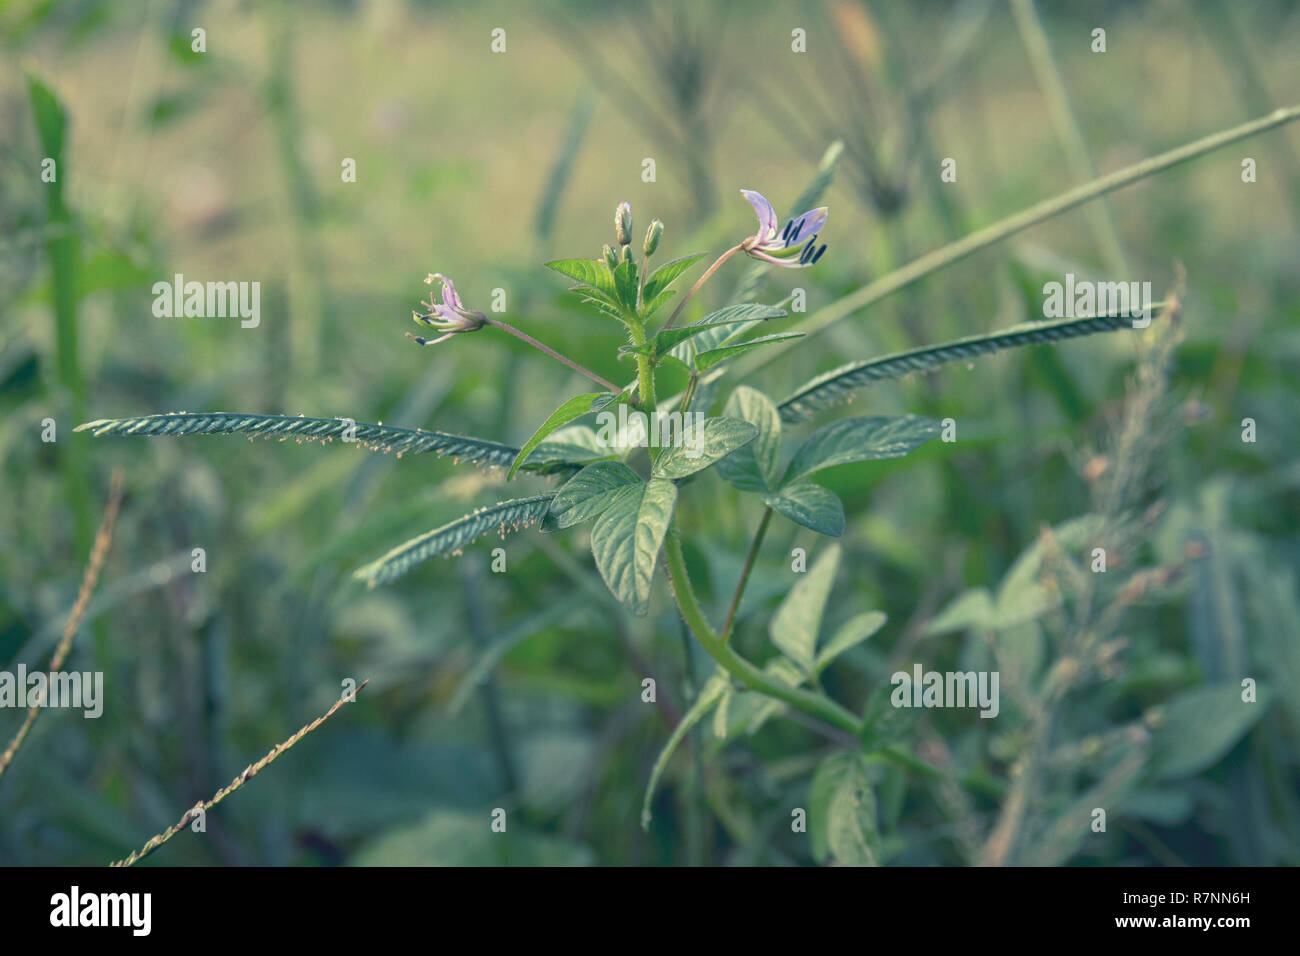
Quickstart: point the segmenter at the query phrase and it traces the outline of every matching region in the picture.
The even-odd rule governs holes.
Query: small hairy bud
[[[664,224],[659,219],[654,219],[649,226],[644,240],[643,249],[645,256],[650,257],[656,250],[664,230]]]
[[[611,270],[617,267],[618,263],[618,256],[614,249],[609,244],[605,244],[603,248],[603,255],[607,263]]]
[[[630,204],[626,201],[619,204],[616,209],[615,220],[616,237],[618,244],[625,247],[630,245],[633,226],[633,222]]]

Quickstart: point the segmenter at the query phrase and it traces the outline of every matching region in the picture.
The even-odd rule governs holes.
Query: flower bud
[[[609,244],[605,244],[603,248],[603,255],[606,262],[611,270],[615,269],[618,264],[618,256],[614,249]]]
[[[644,240],[643,249],[645,256],[650,257],[656,250],[664,230],[664,224],[659,219],[654,219],[649,226]]]
[[[633,222],[630,204],[626,201],[619,204],[616,209],[615,220],[616,237],[618,244],[625,247],[630,245]]]
[[[624,262],[633,261],[633,255],[631,251],[630,245],[623,247],[623,253],[622,258]]]

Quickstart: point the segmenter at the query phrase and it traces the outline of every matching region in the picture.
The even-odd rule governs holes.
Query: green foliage
[[[460,810],[439,810],[431,813],[417,824],[396,828],[363,846],[353,862],[358,866],[401,867],[515,866],[526,867],[549,867],[590,866],[594,861],[590,848],[563,838],[520,829],[514,824],[508,825],[504,832],[493,832],[479,814]]]
[[[726,417],[717,417],[684,427],[681,439],[662,451],[654,465],[652,474],[657,477],[677,480],[692,475],[713,465],[754,439],[758,429],[746,422]]]
[[[526,482],[558,475],[557,488],[488,506],[410,540],[354,573],[372,586],[393,581],[431,557],[456,553],[492,530],[566,531],[588,521],[594,565],[572,551],[584,538],[542,537],[497,578],[475,558],[401,588],[335,598],[335,573],[430,524],[449,502],[499,498],[500,476],[403,467],[373,456],[323,456],[299,476],[250,456],[161,454],[146,523],[132,532],[205,541],[227,534],[251,559],[212,565],[213,579],[242,601],[186,600],[205,679],[218,684],[227,658],[254,697],[227,703],[220,687],[185,688],[210,711],[184,715],[205,732],[279,693],[279,681],[244,681],[247,660],[276,651],[298,682],[373,671],[384,703],[364,719],[436,721],[436,746],[396,746],[371,729],[315,766],[317,786],[272,793],[267,805],[299,813],[284,832],[329,835],[355,863],[543,865],[675,858],[677,828],[692,862],[974,863],[997,847],[1009,810],[1018,829],[999,862],[1039,864],[1225,859],[1294,862],[1296,705],[1288,696],[1243,703],[1236,681],[1257,672],[1278,688],[1296,675],[1293,473],[1277,458],[1294,445],[1284,414],[1291,383],[1270,366],[1296,352],[1288,328],[1225,350],[1202,322],[1178,372],[1208,382],[1213,428],[1196,430],[1196,410],[1149,396],[1147,368],[1128,385],[1130,349],[1108,349],[1094,362],[1036,349],[1007,375],[950,382],[941,395],[900,382],[883,403],[925,414],[837,419],[783,448],[783,429],[849,400],[857,389],[1000,351],[1126,328],[1124,315],[1032,323],[842,365],[807,382],[781,404],[736,379],[804,334],[871,309],[872,341],[945,341],[993,314],[1037,314],[1042,262],[1093,272],[1087,248],[1017,248],[1010,268],[986,268],[971,283],[934,272],[1102,191],[1094,183],[939,247],[999,209],[932,194],[946,232],[922,239],[888,143],[831,144],[791,213],[819,204],[838,168],[879,207],[826,234],[853,252],[796,277],[818,312],[783,329],[785,291],[760,296],[765,278],[790,286],[788,271],[753,260],[729,297],[716,287],[735,278],[744,248],[709,289],[677,287],[709,252],[653,264],[656,243],[546,263],[575,284],[576,299],[510,274],[512,303],[552,322],[546,336],[581,362],[636,359],[636,392],[580,394],[552,413],[521,448],[460,435],[331,419],[199,412],[92,421],[78,428],[95,436],[225,434],[306,441],[352,438],[370,450],[450,455]],[[140,376],[113,335],[97,363],[96,400],[157,406],[242,400],[336,407],[350,391],[401,421],[429,421],[444,403],[474,431],[533,425],[540,375],[513,351],[500,365],[475,352],[493,332],[417,354],[435,359],[408,391],[390,354],[345,317],[384,284],[344,292],[336,263],[296,247],[288,290],[295,336],[320,336],[322,364],[302,364],[271,323],[256,348],[283,383],[178,323],[157,333],[157,361]],[[100,293],[93,315],[132,315],[141,283],[161,270],[151,236],[112,222],[131,247],[66,211],[63,175],[44,191],[60,252],[17,305],[56,306],[58,360],[60,386],[81,388],[69,296]],[[892,707],[888,674],[903,658],[939,668],[1001,672],[1004,709],[998,721]],[[639,411],[723,411],[675,444],[627,448],[573,423],[620,400]],[[23,554],[0,601],[0,652],[41,644],[26,631],[69,587],[31,578],[37,559]],[[664,715],[681,713],[649,775],[641,805],[644,825],[657,787],[678,785],[676,814],[648,838],[626,836],[627,781],[643,781],[646,732]],[[561,208],[592,110],[585,97],[563,138],[535,220],[538,240],[571,231]],[[135,834],[132,820],[85,805],[79,781],[46,767],[28,788],[66,806],[107,847]],[[423,182],[447,218],[478,166],[451,159],[413,170],[379,169],[374,182]],[[900,138],[924,159],[923,111],[953,79],[947,62],[902,99]],[[64,107],[35,80],[28,89],[41,150],[64,161]],[[515,240],[518,209],[495,208],[465,224],[462,254]],[[19,340],[0,356],[0,394],[44,376],[44,356]],[[974,407],[980,419],[957,447],[899,461],[940,432],[932,416]],[[844,321],[834,338],[804,340],[809,370],[841,360],[866,338]],[[1136,226],[1193,246],[1201,206],[1188,202],[1173,221],[1157,207]],[[1230,508],[1195,499],[1213,473],[1243,467],[1252,479]],[[711,714],[713,734],[689,741],[704,772],[666,781],[674,750]],[[838,537],[805,574],[790,571],[787,550],[814,533]],[[742,241],[736,210],[690,224],[702,242]],[[123,613],[159,568],[147,565],[89,616]],[[14,485],[40,509],[45,460],[19,457]],[[1209,436],[1240,412],[1261,417],[1259,446]],[[785,816],[810,776],[809,836],[787,832]],[[1144,401],[1152,415],[1107,446],[1109,419]],[[277,650],[228,636],[277,628],[307,635]],[[295,142],[287,81],[276,67],[277,131]],[[644,672],[662,675],[659,705],[642,707],[627,691]],[[280,490],[244,510],[234,489],[270,474]],[[1288,291],[1259,255],[1252,303]],[[1230,290],[1204,288],[1195,301],[1225,316],[1241,311]],[[696,323],[653,328],[650,320],[688,296]],[[1159,453],[1181,469],[1166,488],[1140,468]],[[479,807],[511,806],[508,833],[490,833]],[[1086,826],[1092,806],[1112,806],[1112,833],[1093,836]],[[1234,235],[1198,251],[1233,268]],[[615,188],[602,163],[582,161],[593,191]],[[1115,557],[1106,575],[1088,572],[1087,555],[1102,545]],[[303,247],[336,225],[331,217],[292,232]],[[197,381],[185,361],[202,346],[212,382]],[[880,300],[928,275],[901,309]],[[75,242],[91,232],[97,255],[79,268]],[[656,600],[656,569],[666,549],[671,587]],[[422,231],[383,248],[426,249]],[[1187,447],[1155,451],[1156,440],[1172,430]],[[299,313],[305,287],[327,305]],[[842,560],[851,586],[829,598]],[[718,669],[698,684],[703,649]],[[907,623],[869,644],[888,618]],[[848,475],[829,468],[888,459]],[[31,241],[22,216],[11,245]],[[1135,355],[1159,336],[1134,334]],[[48,449],[68,473],[69,449]],[[75,551],[61,533],[47,550]],[[307,187],[290,162],[293,194]],[[24,542],[46,530],[28,521]]]
[[[644,791],[641,815],[642,828],[647,829],[652,819],[651,802],[659,781],[677,747],[691,729],[697,724],[722,700],[729,687],[729,681],[724,673],[717,673],[710,678],[693,701],[690,708],[674,728],[656,760]]]
[[[813,433],[797,451],[787,468],[782,480],[783,485],[792,483],[829,467],[844,464],[901,457],[938,435],[940,430],[939,422],[915,416],[908,415],[895,417],[868,417],[840,420]]]
[[[555,495],[550,510],[559,529],[565,529],[598,516],[607,509],[616,493],[625,487],[641,484],[642,478],[623,462],[599,462],[588,466],[568,481]]]
[[[550,435],[562,427],[587,414],[598,411],[615,401],[620,397],[611,393],[588,393],[569,399],[553,412],[521,448],[511,464],[507,474],[507,480],[514,478],[519,469],[537,447]]]
[[[700,353],[715,350],[751,329],[762,322],[787,316],[786,311],[778,307],[751,303],[739,303],[722,308],[701,318],[689,327],[700,327],[699,334],[690,336],[674,345],[667,353],[689,368],[699,368],[697,361]]]
[[[518,449],[491,441],[433,431],[363,423],[350,420],[215,412],[205,413],[169,413],[119,419],[102,419],[78,425],[75,431],[88,431],[95,437],[126,436],[163,436],[241,434],[256,437],[328,442],[338,438],[346,447],[354,438],[358,446],[373,451],[402,455],[431,452],[476,464],[506,468],[519,456]],[[549,450],[543,445],[523,467],[527,470],[543,473],[570,470],[576,463],[593,457],[588,450],[566,445],[557,445]]]
[[[808,814],[808,824],[813,856],[819,863],[832,858],[837,864],[853,866],[876,866],[882,861],[875,797],[865,757],[861,754],[838,753],[826,758],[818,767],[811,781]]]
[[[591,548],[597,567],[610,590],[618,600],[634,614],[640,616],[646,613],[657,559],[677,501],[677,487],[673,482],[662,478],[651,478],[649,482],[626,486],[617,490],[597,516],[591,532]]]
[[[1267,687],[1258,687],[1256,701],[1244,702],[1241,686],[1198,687],[1178,695],[1164,707],[1159,720],[1151,771],[1157,778],[1178,778],[1196,774],[1215,764],[1264,716],[1270,701]]]
[[[801,337],[804,333],[798,332],[784,332],[759,337],[740,343],[722,346],[704,351],[700,351],[695,357],[694,366],[698,371],[705,371],[722,362],[765,344],[772,344]]]
[[[663,264],[648,276],[645,284],[644,297],[647,303],[655,301],[662,294],[683,274],[706,256],[706,251],[671,260]]]
[[[1096,333],[1113,331],[1132,326],[1132,318],[1125,314],[1030,323],[988,334],[970,336],[937,346],[923,347],[879,358],[844,365],[818,376],[796,390],[778,406],[783,421],[790,423],[804,421],[815,413],[850,400],[857,388],[874,382],[931,370],[945,364],[1011,348],[1055,342]]]
[[[773,644],[798,666],[803,673],[810,674],[814,668],[817,639],[824,610],[839,563],[841,552],[837,544],[826,548],[805,574],[799,577],[770,623],[769,632]]]
[[[479,510],[403,543],[376,560],[354,572],[355,577],[366,582],[369,587],[390,582],[430,558],[459,553],[464,547],[495,529],[504,537],[507,532],[517,531],[541,520],[546,515],[554,495],[546,494],[526,498],[509,500]]]
[[[781,423],[775,407],[765,395],[749,386],[739,386],[731,394],[724,408],[724,415],[752,424],[757,430],[754,440],[719,463],[718,470],[721,476],[740,491],[765,492],[778,486],[781,445]]]

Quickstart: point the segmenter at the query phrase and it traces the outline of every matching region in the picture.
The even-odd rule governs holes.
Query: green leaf
[[[614,596],[638,617],[646,613],[657,558],[676,502],[677,490],[673,482],[660,478],[651,478],[648,484],[622,487],[615,492],[595,522],[591,534],[591,549],[600,573]]]
[[[880,845],[875,800],[865,756],[860,754],[837,753],[828,757],[818,766],[811,783],[809,803],[809,832],[813,857],[820,864],[831,858],[841,865],[880,865]]]
[[[812,434],[798,451],[786,471],[781,483],[789,484],[824,468],[847,463],[901,457],[940,433],[940,424],[934,420],[912,415],[890,417],[873,416],[836,421]]]
[[[648,321],[672,296],[676,294],[674,290],[668,289],[664,289],[652,297],[648,295],[643,295],[643,300],[642,319]]]
[[[996,332],[962,338],[948,343],[906,351],[875,359],[845,365],[812,379],[779,405],[783,421],[791,423],[805,420],[816,412],[849,400],[856,389],[876,381],[900,377],[915,372],[925,372],[947,363],[1016,347],[1053,342],[1100,332],[1109,332],[1132,326],[1132,317],[1118,315],[1027,323]]]
[[[817,655],[814,668],[814,674],[820,674],[836,657],[870,637],[886,623],[887,615],[879,611],[871,611],[856,616],[843,624],[821,650]]]
[[[694,421],[677,436],[673,444],[663,450],[654,465],[652,472],[657,478],[680,479],[707,468],[752,440],[759,430],[749,423],[726,417],[707,418],[701,423]]]
[[[541,520],[548,510],[554,495],[546,494],[528,498],[508,500],[472,513],[403,543],[376,560],[354,572],[354,577],[366,581],[369,587],[389,582],[403,575],[419,564],[433,557],[455,553],[490,531],[499,530],[503,537],[507,530],[515,531]]]
[[[564,529],[597,516],[607,508],[619,490],[625,486],[642,484],[642,478],[623,462],[600,462],[588,466],[568,481],[556,494],[550,506],[550,512],[557,520],[557,528]]]
[[[1154,743],[1154,750],[1150,768],[1157,778],[1174,778],[1194,775],[1218,763],[1262,717],[1270,702],[1270,695],[1264,686],[1257,686],[1257,701],[1250,703],[1242,701],[1242,688],[1236,685],[1197,688],[1180,694],[1164,708]]]
[[[719,462],[718,471],[723,478],[739,490],[764,493],[778,484],[781,440],[781,422],[774,404],[762,393],[748,386],[741,385],[733,391],[723,409],[724,416],[751,423],[759,430],[755,439]]]
[[[994,625],[996,618],[995,607],[990,592],[985,588],[979,587],[964,592],[952,600],[947,607],[930,621],[925,630],[926,635],[940,635],[955,631],[991,629]]]
[[[760,692],[748,692],[738,696],[739,719],[743,719],[745,732],[751,736],[757,733],[772,716],[788,710],[788,704]],[[807,678],[798,665],[781,654],[767,662],[763,669],[764,673],[769,679],[791,687],[798,687]]]
[[[528,440],[520,450],[511,465],[507,474],[507,480],[512,480],[522,463],[547,436],[561,427],[588,413],[601,409],[621,397],[609,392],[583,394],[568,400],[555,410]]]
[[[775,511],[797,524],[822,534],[835,537],[842,535],[846,522],[843,504],[837,495],[808,479],[787,485],[764,497],[764,502]]]
[[[545,266],[600,292],[612,300],[616,300],[617,292],[613,276],[607,263],[603,259],[565,259],[546,262]]]
[[[344,448],[353,442],[372,451],[395,452],[399,455],[433,452],[440,456],[452,455],[455,459],[506,469],[518,456],[520,451],[512,446],[470,437],[425,430],[354,422],[349,419],[335,419],[215,412],[188,413],[182,412],[117,419],[102,419],[77,425],[75,432],[88,431],[95,437],[124,436],[143,436],[147,437],[220,434],[245,434],[264,437],[294,438],[300,441],[328,441],[340,439]],[[529,471],[545,470],[548,466],[531,458],[522,467]]]
[[[32,106],[42,150],[49,156],[57,158],[61,156],[63,149],[66,120],[64,109],[56,97],[47,86],[28,73],[27,78],[29,100]]]
[[[638,270],[635,260],[629,259],[620,262],[612,274],[618,300],[630,313],[635,314],[638,307]]]
[[[717,321],[708,322],[709,316],[690,325],[661,329],[653,338],[653,353],[660,355],[667,355],[681,342],[699,335],[716,326],[723,325],[735,325],[752,321],[744,317],[727,317]]]
[[[644,297],[647,302],[651,302],[662,293],[681,275],[693,265],[706,256],[708,252],[702,252],[675,259],[667,262],[650,274],[646,281],[644,292]]]
[[[697,370],[703,371],[758,346],[787,340],[802,337],[805,333],[792,331],[766,335],[740,343],[723,346],[698,353],[695,360],[695,366]]]
[[[705,331],[698,336],[673,348],[671,354],[690,366],[699,352],[714,349],[762,322],[788,315],[784,309],[757,303],[741,303],[727,306],[703,317],[691,325],[707,327]]]
[[[648,829],[651,818],[651,802],[659,780],[676,748],[692,727],[699,722],[720,699],[729,688],[729,681],[723,673],[717,673],[710,678],[672,732],[656,761],[644,793],[641,820],[642,829]]]
[[[591,290],[575,287],[575,290],[583,293],[582,303],[593,305],[602,313],[628,326],[628,320],[619,306],[612,300],[590,294]]]
[[[557,472],[571,473],[575,469],[597,461],[613,459],[617,456],[607,450],[594,451],[585,445],[554,441],[543,441],[533,452],[523,467],[527,470],[539,474],[551,474]]]
[[[815,670],[815,648],[825,606],[839,563],[841,551],[837,544],[832,544],[819,557],[809,570],[801,575],[773,617],[769,626],[769,634],[774,644],[807,675]]]
[[[352,861],[357,866],[408,867],[510,866],[531,867],[592,866],[596,861],[591,848],[562,837],[526,830],[512,822],[506,832],[495,833],[484,823],[485,817],[478,812],[439,809],[418,822],[389,829],[365,843],[358,849]]]

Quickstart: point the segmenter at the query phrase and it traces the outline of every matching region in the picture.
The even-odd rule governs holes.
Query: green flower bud
[[[633,222],[630,204],[626,201],[619,204],[616,209],[615,220],[616,237],[618,244],[625,247],[630,245]]]
[[[630,245],[623,247],[623,254],[622,258],[625,262],[633,260],[633,255],[630,248]]]
[[[618,256],[614,249],[606,243],[603,248],[603,255],[606,262],[611,270],[617,267],[618,263]]]
[[[643,249],[645,256],[650,257],[656,250],[664,230],[664,224],[659,219],[654,219],[649,226],[644,240]]]

